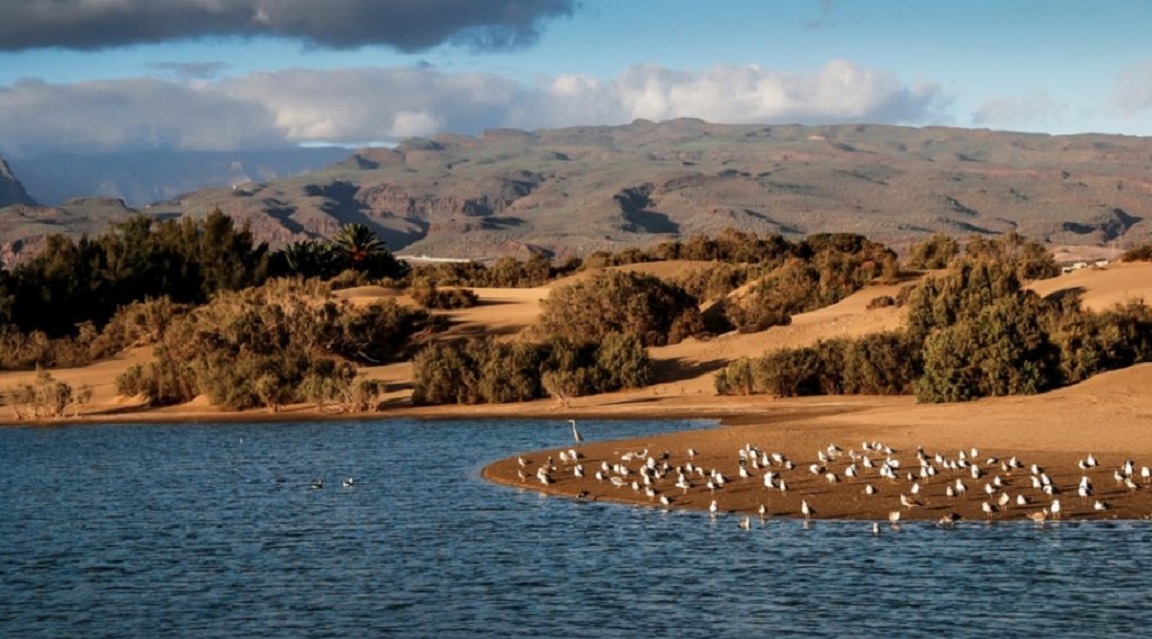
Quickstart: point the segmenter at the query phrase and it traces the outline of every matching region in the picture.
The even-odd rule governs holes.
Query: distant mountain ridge
[[[321,170],[291,177],[198,190],[148,207],[147,214],[167,217],[204,214],[216,207],[249,224],[258,237],[275,245],[333,234],[343,223],[368,224],[397,254],[477,258],[542,253],[561,258],[719,232],[726,228],[794,237],[821,232],[857,232],[901,250],[931,234],[995,236],[1011,230],[1051,244],[1123,247],[1152,239],[1152,138],[1092,134],[1060,136],[935,127],[921,128],[873,125],[718,125],[688,118],[659,123],[640,120],[624,126],[577,127],[544,131],[493,130],[476,137],[453,134],[407,140],[394,148],[362,149]],[[77,204],[52,209],[57,230],[72,230],[118,214],[104,202],[99,213]],[[9,243],[16,228],[29,220],[0,211],[0,238]]]
[[[130,206],[140,207],[205,188],[224,187],[251,182],[268,181],[297,175],[322,168],[347,157],[349,150],[345,148],[322,147],[228,152],[137,152],[94,154],[59,154],[12,160],[19,170],[24,187],[42,204],[56,206],[75,198],[97,197],[118,198]]]

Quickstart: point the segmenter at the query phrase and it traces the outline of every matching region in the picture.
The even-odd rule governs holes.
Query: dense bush
[[[872,334],[863,338],[823,340],[812,346],[772,351],[759,358],[741,358],[718,373],[714,381],[719,394],[771,394],[778,397],[787,397],[821,394],[865,394],[888,395],[909,393],[920,371],[920,365],[915,346],[908,342],[903,332]]]
[[[1020,286],[1020,274],[1044,261],[1008,254],[994,247],[989,256],[955,258],[946,272],[925,278],[909,294],[906,329],[896,334],[819,342],[816,346],[772,352],[760,358],[737,361],[718,374],[715,381],[718,392],[730,394],[771,393],[780,396],[849,393],[905,393],[914,388],[918,399],[925,402],[964,401],[981,397],[1037,393],[1065,384],[1079,382],[1098,372],[1152,360],[1152,309],[1140,302],[1132,302],[1099,314],[1084,310],[1074,295],[1043,299]]]
[[[1130,248],[1121,255],[1119,260],[1124,262],[1147,261],[1152,261],[1152,241],[1144,244]]]
[[[211,303],[177,319],[165,334],[152,362],[130,369],[116,381],[121,394],[146,394],[156,405],[184,402],[199,394],[207,394],[213,403],[236,409],[264,406],[275,408],[283,404],[305,400],[306,390],[324,387],[334,398],[346,393],[356,374],[350,362],[378,363],[405,356],[415,333],[435,328],[426,312],[400,306],[392,300],[362,306],[294,291],[294,287],[309,287],[303,282],[274,281],[265,287],[217,296]]]
[[[906,261],[906,267],[913,269],[925,269],[929,270],[946,268],[954,258],[960,255],[961,249],[958,241],[947,235],[937,234],[913,246]]]
[[[546,256],[536,253],[523,262],[509,256],[499,258],[490,267],[477,262],[455,262],[416,266],[412,273],[414,282],[421,280],[444,286],[496,287],[501,288],[527,288],[541,286],[560,277],[572,274],[583,266],[583,262],[578,259],[570,260],[558,266],[552,264]]]
[[[560,399],[646,385],[650,381],[651,363],[643,346],[635,336],[608,334],[600,343],[575,342],[558,337],[544,343],[504,343],[488,337],[432,345],[417,355],[413,363],[414,379],[413,402],[417,404],[439,404],[448,403],[469,404],[526,401],[552,395]]]
[[[460,288],[444,289],[440,288],[434,283],[424,280],[417,280],[411,288],[411,294],[415,302],[428,309],[453,309],[470,308],[476,306],[479,298],[472,290]]]
[[[645,274],[607,271],[580,282],[554,289],[542,303],[542,312],[537,331],[541,337],[562,337],[574,342],[597,341],[614,332],[635,336],[645,346],[662,345],[679,341],[703,327],[695,298],[676,285]]]
[[[773,326],[789,324],[793,314],[814,310],[836,303],[877,278],[892,278],[898,274],[895,255],[883,246],[868,241],[860,236],[845,234],[813,235],[798,247],[798,257],[789,257],[751,288],[745,296],[725,301],[725,313],[731,326],[742,333],[758,332]]]
[[[1061,271],[1050,251],[1043,245],[1038,242],[1027,239],[1013,231],[990,240],[975,237],[970,240],[965,248],[966,255],[972,259],[996,262],[1005,265],[1014,270],[1018,281],[1025,282],[1059,276]]]
[[[13,370],[30,370],[37,367],[52,368],[82,366],[113,355],[128,347],[154,344],[175,316],[186,312],[190,307],[173,303],[167,297],[132,303],[119,309],[100,331],[90,321],[80,324],[75,335],[51,338],[42,331],[23,333],[12,325],[0,325],[0,369]]]
[[[961,401],[979,397],[1039,393],[1056,385],[1059,354],[1041,325],[1042,301],[1034,294],[1022,293],[1000,298],[981,310],[973,317],[930,333],[923,343],[923,374],[917,383],[917,398],[926,402]]]

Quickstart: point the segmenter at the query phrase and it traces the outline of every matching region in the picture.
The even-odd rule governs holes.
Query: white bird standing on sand
[[[568,420],[571,425],[574,439],[578,444],[584,441],[582,434],[578,430],[575,420]]]
[[[1061,504],[1059,499],[1054,499],[1051,504],[1049,510],[1050,513],[1054,519],[1059,519],[1061,512]]]

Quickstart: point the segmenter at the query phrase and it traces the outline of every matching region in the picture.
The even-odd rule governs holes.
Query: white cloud
[[[7,88],[0,88],[0,130],[0,151],[14,156],[39,154],[57,151],[92,152],[163,149],[178,150],[231,150],[247,148],[270,148],[286,145],[284,133],[276,127],[270,114],[262,105],[221,94],[210,85],[200,87],[151,79],[111,80],[60,85],[27,79]]]
[[[261,72],[237,78],[185,82],[144,79],[54,85],[29,80],[0,90],[0,152],[25,156],[54,150],[89,151],[161,149],[228,149],[322,142],[354,144],[366,141],[390,141],[442,132],[478,133],[486,128],[511,127],[530,129],[580,125],[623,124],[637,118],[660,120],[689,116],[722,123],[829,123],[852,122],[919,124],[938,121],[944,95],[938,85],[910,86],[889,75],[845,61],[831,61],[816,73],[787,73],[754,66],[719,66],[704,72],[688,72],[654,66],[634,66],[612,82],[576,75],[537,78],[531,85],[494,74],[442,72],[434,68],[374,68]]]
[[[525,121],[516,125],[545,126],[587,124],[589,115],[599,122],[626,122],[636,118],[660,120],[691,116],[710,121],[728,123],[797,122],[806,124],[852,122],[897,123],[917,124],[936,119],[946,99],[938,85],[907,86],[891,76],[845,61],[831,61],[816,73],[794,73],[769,70],[758,66],[718,66],[703,72],[687,72],[647,65],[633,67],[613,82],[600,82],[580,76],[563,76],[543,87],[540,110],[517,115]]]
[[[1152,109],[1152,60],[1147,60],[1129,67],[1118,76],[1112,102],[1121,113],[1126,116],[1135,116]]]
[[[986,101],[972,113],[972,122],[973,126],[1023,130],[1050,129],[1061,122],[1069,111],[1068,105],[1054,98],[1045,92],[1022,95],[999,96]]]

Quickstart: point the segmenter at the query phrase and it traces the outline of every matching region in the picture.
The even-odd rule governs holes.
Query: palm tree
[[[334,249],[340,256],[345,268],[351,268],[367,274],[372,277],[402,277],[408,270],[408,266],[405,262],[399,261],[385,248],[384,242],[377,237],[375,233],[364,224],[354,223],[342,226],[332,239]]]
[[[384,243],[365,224],[353,223],[342,226],[333,238],[336,248],[344,254],[354,267],[358,266],[384,250]]]

